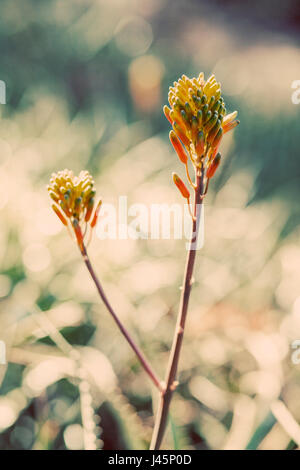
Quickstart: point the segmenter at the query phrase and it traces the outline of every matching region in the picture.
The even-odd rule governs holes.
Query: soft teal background
[[[111,449],[148,448],[157,395],[99,300],[74,244],[51,212],[46,187],[51,172],[67,167],[77,172],[85,168],[93,173],[99,194],[107,202],[116,203],[120,195],[128,195],[130,203],[178,203],[182,202],[171,181],[172,170],[185,175],[168,141],[169,125],[162,113],[169,86],[182,74],[214,73],[221,83],[229,112],[238,109],[241,125],[222,142],[223,162],[211,186],[206,202],[204,249],[199,253],[179,375],[180,385],[172,403],[173,438],[169,430],[164,444],[167,449],[177,447],[187,449],[251,448],[270,449],[296,448],[300,443],[287,425],[290,414],[299,433],[299,366],[291,362],[291,343],[300,338],[299,153],[299,129],[300,105],[292,104],[292,82],[300,79],[299,2],[245,2],[228,1],[128,0],[26,0],[20,1],[2,0],[0,6],[0,79],[6,82],[7,104],[1,106],[0,149],[0,339],[6,342],[8,365],[0,365],[0,449],[48,449],[83,448],[82,414],[95,415],[98,448]],[[116,310],[145,351],[159,374],[164,375],[177,309],[186,250],[184,240],[99,240],[95,236],[90,248],[91,257]],[[85,438],[91,439],[85,424]],[[285,403],[284,413],[278,399]]]

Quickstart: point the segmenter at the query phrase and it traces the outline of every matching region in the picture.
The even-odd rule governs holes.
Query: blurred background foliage
[[[214,73],[222,83],[228,111],[238,110],[241,124],[222,144],[223,163],[211,186],[206,203],[205,245],[198,257],[180,370],[180,384],[172,402],[172,428],[166,433],[165,448],[202,449],[283,449],[299,447],[300,395],[299,365],[291,363],[291,343],[300,338],[299,153],[299,129],[300,105],[291,104],[292,82],[300,78],[300,9],[297,0],[239,2],[235,0],[192,1],[166,0],[2,0],[0,6],[1,78],[6,83],[7,105],[1,105],[0,146],[0,338],[7,346],[7,365],[0,365],[0,449],[115,449],[148,448],[157,394],[101,304],[77,250],[52,213],[45,187],[52,172],[67,167],[77,172],[84,168],[93,173],[98,191],[106,202],[117,203],[119,195],[128,195],[129,203],[181,203],[171,181],[171,172],[183,170],[168,142],[169,126],[162,113],[169,86],[182,74]],[[95,236],[90,248],[91,257],[116,310],[145,351],[159,374],[163,377],[176,316],[186,249],[184,240],[100,240]]]

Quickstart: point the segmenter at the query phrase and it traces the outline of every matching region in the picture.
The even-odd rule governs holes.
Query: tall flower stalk
[[[170,132],[170,140],[180,160],[184,164],[188,182],[194,192],[194,200],[193,207],[190,211],[192,219],[192,230],[184,274],[178,317],[168,364],[165,382],[165,388],[160,393],[160,399],[150,449],[155,450],[160,448],[166,427],[170,405],[173,393],[177,385],[176,378],[188,309],[198,242],[199,229],[202,211],[203,201],[208,189],[209,181],[214,175],[221,161],[221,156],[218,152],[222,137],[227,132],[237,126],[240,121],[236,120],[237,112],[226,114],[225,104],[221,94],[221,87],[213,75],[205,82],[204,74],[200,73],[199,77],[190,79],[184,75],[170,88],[169,95],[170,108],[165,106],[163,111],[174,129]],[[177,174],[173,172],[173,180],[182,195],[190,206],[190,192],[183,181]],[[188,164],[192,163],[195,175],[194,182],[190,176]]]
[[[94,183],[91,175],[86,170],[75,176],[69,169],[52,174],[48,188],[49,194],[53,201],[52,208],[78,245],[82,257],[102,301],[123,335],[135,353],[143,368],[160,393],[160,399],[150,449],[160,449],[166,427],[172,395],[177,385],[176,379],[188,309],[199,236],[199,230],[203,208],[203,202],[208,189],[209,181],[214,175],[221,161],[221,155],[218,151],[223,135],[235,127],[240,122],[236,120],[237,112],[226,114],[225,102],[221,95],[221,87],[213,75],[205,82],[203,72],[198,78],[190,79],[183,75],[169,90],[169,107],[164,106],[164,112],[171,125],[170,140],[185,170],[188,187],[177,173],[173,173],[173,181],[188,205],[192,221],[192,231],[188,250],[177,322],[164,383],[160,381],[143,353],[136,344],[112,307],[94,270],[87,252],[87,247],[96,224],[101,206],[101,199],[96,205]],[[190,166],[194,173],[191,178]]]
[[[73,172],[68,169],[52,174],[48,188],[49,194],[54,202],[52,208],[63,224],[68,228],[71,235],[76,241],[85,264],[90,274],[102,301],[123,335],[135,353],[143,368],[156,387],[162,391],[163,389],[160,381],[143,353],[137,345],[125,327],[112,307],[96,274],[94,270],[87,252],[85,240],[90,240],[93,229],[96,225],[101,204],[101,199],[95,207],[95,198],[96,192],[94,188],[94,182],[91,175],[86,171],[82,171],[78,176],[74,176]]]

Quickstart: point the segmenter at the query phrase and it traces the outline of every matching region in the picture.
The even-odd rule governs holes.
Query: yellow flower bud
[[[172,124],[172,121],[170,115],[170,111],[172,111],[168,108],[169,107],[165,105],[163,108],[164,113],[169,122]]]
[[[176,134],[185,146],[189,146],[189,140],[186,136],[186,135],[180,126],[175,122],[173,124],[173,128]]]

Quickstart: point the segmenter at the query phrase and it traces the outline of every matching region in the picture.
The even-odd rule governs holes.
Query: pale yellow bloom
[[[221,94],[221,85],[216,80],[213,74],[206,82],[203,73],[200,73],[199,77],[190,79],[184,75],[170,88],[168,96],[170,107],[165,106],[164,111],[166,116],[170,122],[176,135],[180,140],[186,149],[194,165],[198,167],[208,168],[216,155],[223,135],[234,127],[240,122],[236,120],[237,111],[227,115],[224,100]]]
[[[79,176],[74,176],[72,171],[66,169],[57,173],[53,173],[51,177],[49,186],[47,187],[50,196],[55,203],[51,206],[64,225],[68,226],[69,221],[74,230],[78,243],[82,249],[83,240],[89,225],[92,230],[97,221],[97,218],[101,203],[100,200],[94,211],[95,201],[95,196],[96,192],[94,188],[94,182],[92,177],[88,171],[81,171]]]

